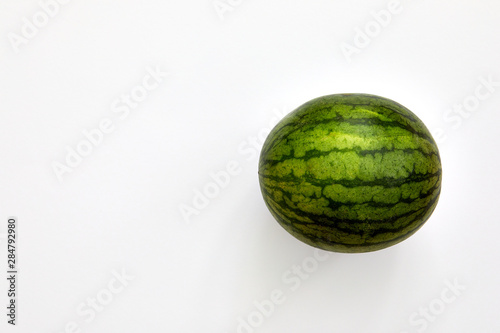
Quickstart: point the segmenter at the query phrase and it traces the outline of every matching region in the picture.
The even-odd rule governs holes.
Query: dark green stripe
[[[342,206],[353,207],[360,205],[365,205],[372,208],[391,208],[395,206],[400,203],[405,203],[410,204],[418,200],[425,199],[428,195],[436,190],[440,185],[439,179],[438,177],[434,185],[426,191],[421,193],[419,196],[412,199],[408,198],[401,198],[395,203],[383,203],[374,201],[354,202],[343,202],[335,201],[327,197],[322,196],[323,199],[328,200],[329,203],[328,208],[335,210]],[[301,194],[300,192],[294,193],[289,192],[284,189],[268,184],[263,184],[264,187],[274,190],[279,191],[291,201],[292,201],[291,195],[297,195]],[[272,193],[269,194],[273,197]],[[302,212],[302,214],[306,212]],[[269,191],[266,192],[269,193]]]
[[[345,153],[354,152],[359,156],[364,157],[367,155],[374,155],[378,153],[383,154],[391,152],[403,151],[406,154],[412,154],[418,152],[427,157],[431,157],[434,156],[439,157],[436,151],[428,152],[424,152],[423,148],[410,149],[412,148],[400,149],[389,149],[385,148],[371,150],[353,149],[337,149],[335,148],[328,151],[320,151],[316,149],[312,149],[306,152],[304,156],[300,157],[294,157],[295,151],[293,147],[290,154],[281,158],[282,159],[275,160],[267,159],[263,158],[260,162],[260,166],[265,165],[268,167],[272,167],[280,163],[293,159],[301,160],[306,162],[313,158],[324,157],[328,156],[332,153]]]
[[[398,104],[402,110],[407,113],[407,114],[404,113],[400,110],[396,110],[392,108],[385,105],[379,104],[363,104],[359,103],[361,104],[354,104],[352,105],[358,106],[362,106],[367,107],[368,110],[377,112],[381,108],[387,110],[388,112],[389,113],[383,115],[385,116],[389,116],[387,115],[395,114],[404,118],[416,124],[421,125],[419,121],[416,117],[411,111],[400,104]],[[388,102],[383,99],[377,98],[378,99],[384,102]]]
[[[386,188],[398,187],[404,184],[415,182],[419,182],[427,180],[435,176],[440,176],[442,172],[440,168],[439,170],[433,173],[421,174],[417,174],[413,172],[407,177],[399,178],[392,178],[388,177],[382,178],[372,181],[363,181],[358,179],[350,180],[346,179],[336,180],[323,180],[319,181],[312,177],[305,175],[299,178],[290,175],[282,177],[267,175],[265,175],[259,172],[260,176],[267,179],[278,182],[290,182],[294,184],[299,184],[303,182],[306,182],[312,185],[322,187],[325,185],[338,184],[349,188],[353,188],[361,186],[380,186]]]
[[[414,222],[420,220],[415,226],[406,233],[394,238],[392,238],[386,241],[378,241],[376,240],[372,243],[348,244],[330,241],[320,237],[315,236],[306,232],[302,229],[296,228],[293,224],[308,225],[300,221],[295,221],[290,224],[285,222],[271,205],[268,206],[278,219],[280,221],[300,234],[307,238],[329,244],[330,245],[336,244],[348,247],[358,247],[364,245],[374,245],[378,244],[391,243],[400,239],[404,239],[411,233],[415,231],[422,226],[433,211],[432,206],[436,204],[440,193],[440,187],[429,204],[415,211],[408,212],[401,216],[392,218],[394,221],[414,214],[420,212],[420,213],[407,223],[398,228],[392,229],[377,228],[373,230],[371,234],[367,235],[366,232],[355,232],[355,230],[337,227],[330,224],[324,224],[320,223],[316,220],[313,225],[319,225],[329,229],[335,229],[350,234],[355,234],[360,236],[369,236],[371,238],[384,233],[397,233],[411,225]],[[368,221],[359,221],[363,223]],[[423,217],[427,214],[427,218]],[[351,223],[352,221],[347,222]]]
[[[434,140],[428,135],[424,133],[418,131],[410,126],[401,123],[396,121],[387,122],[376,118],[352,118],[348,119],[338,115],[337,117],[312,121],[303,124],[287,135],[291,135],[294,131],[301,129],[305,126],[310,126],[312,127],[323,124],[328,124],[333,122],[344,123],[355,126],[369,126],[367,127],[379,126],[385,128],[399,128],[404,130],[411,134],[415,135],[424,139],[433,145],[435,145]]]
[[[375,118],[358,118],[354,119],[346,119],[341,122],[354,126],[364,126],[368,127],[379,126],[383,128],[399,128],[405,130],[410,135],[414,135],[428,142],[433,148],[437,152],[436,144],[432,138],[427,134],[418,132],[411,127],[396,122],[388,123]],[[265,156],[274,148],[281,143],[284,137],[273,133],[268,137],[274,140],[270,142],[266,142],[265,146],[262,151],[261,155]],[[330,119],[325,120],[321,120],[310,123],[300,125],[290,132],[286,133],[286,137],[288,137],[296,131],[302,129],[306,126],[315,131],[315,126],[323,124],[329,124],[333,121]],[[307,135],[308,128],[304,130],[304,135]],[[422,149],[422,153],[427,156],[430,153],[425,153]],[[343,149],[339,149],[339,151],[343,151]],[[356,151],[356,149],[352,149],[352,151]],[[290,159],[293,155],[289,155]],[[293,151],[293,146],[291,148]]]
[[[440,192],[440,188],[430,197],[434,197],[426,205],[419,208],[381,221],[373,220],[359,220],[337,219],[322,215],[317,215],[309,213],[306,213],[300,210],[292,208],[283,209],[283,206],[274,201],[272,198],[269,198],[274,205],[281,208],[281,214],[285,218],[279,218],[282,224],[295,228],[293,229],[302,230],[295,227],[297,225],[309,226],[313,231],[315,226],[323,227],[329,230],[338,230],[350,234],[355,234],[359,236],[365,236],[369,235],[372,236],[379,233],[374,231],[379,229],[384,230],[388,230],[394,234],[410,225],[420,217],[420,215],[425,213],[430,206],[436,201]],[[404,223],[396,227],[388,228],[381,227],[381,223],[385,225],[390,224],[395,225],[397,221],[410,216],[421,211],[421,214]],[[315,222],[309,223],[290,218],[285,212],[296,214],[295,215],[307,218]],[[370,231],[357,227],[361,224],[370,224],[373,228],[370,235]],[[343,227],[344,224],[350,227]]]
[[[313,224],[329,228],[334,227],[344,232],[352,233],[350,229],[337,228],[338,224],[349,224],[353,225],[366,223],[375,225],[378,224],[383,224],[392,223],[404,217],[406,217],[420,210],[425,208],[428,204],[424,206],[420,206],[418,209],[401,214],[379,220],[371,219],[367,219],[363,220],[357,219],[333,218],[323,214],[315,214],[304,211],[298,208],[291,207],[286,201],[284,205],[279,203],[274,200],[272,194],[265,190],[266,194],[284,212],[288,211],[302,217],[306,217],[314,222]],[[421,198],[415,200],[423,200],[437,195],[440,190],[440,185],[433,187],[432,191]],[[293,223],[308,225],[310,223],[306,223],[299,221],[290,221]],[[338,207],[334,207],[332,208],[337,209],[342,206],[350,206],[345,204],[343,204]]]
[[[406,233],[393,238],[388,239],[384,241],[378,241],[370,243],[366,243],[352,244],[344,243],[329,241],[319,237],[313,235],[303,236],[306,238],[310,239],[314,243],[318,243],[325,244],[330,247],[335,246],[339,246],[342,248],[357,249],[361,252],[366,252],[381,249],[387,247],[383,245],[390,244],[394,245],[406,239],[421,228],[425,223],[428,219],[423,219],[420,223]],[[297,234],[303,235],[303,231],[292,227]],[[431,214],[434,209],[429,211],[429,215]],[[335,250],[340,252],[340,247]]]

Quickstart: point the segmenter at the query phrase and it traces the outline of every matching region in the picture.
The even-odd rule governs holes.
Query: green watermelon
[[[316,98],[304,104],[286,116],[272,129],[263,146],[259,162],[259,178],[262,195],[269,210],[282,227],[298,239],[312,246],[329,251],[353,253],[375,251],[397,244],[414,234],[428,219],[436,207],[441,189],[442,169],[437,145],[423,122],[407,108],[393,101],[379,96],[364,94],[337,94]]]

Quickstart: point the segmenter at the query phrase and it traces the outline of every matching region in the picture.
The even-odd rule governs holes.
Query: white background
[[[292,332],[500,332],[499,244],[498,196],[500,76],[499,1],[463,1],[401,0],[396,14],[381,28],[371,13],[388,9],[389,0],[326,0],[296,1],[232,0],[228,11],[218,13],[212,0],[170,1],[72,1],[52,7],[53,15],[46,21],[39,1],[0,0],[0,232],[5,236],[8,216],[17,216],[19,237],[18,326],[6,325],[7,282],[0,283],[1,332]],[[436,211],[421,230],[400,245],[373,253],[355,255],[320,252],[329,259],[317,262],[314,249],[297,241],[275,222],[262,201],[256,170],[261,139],[275,118],[318,96],[345,92],[364,92],[388,97],[408,107],[425,122],[439,143],[443,167],[442,194]],[[104,118],[114,126],[78,165],[58,179],[53,164],[64,164],[69,150],[86,140],[82,131],[96,129]],[[115,100],[138,89],[150,68],[169,73],[126,117],[116,110]],[[181,213],[213,181],[210,175],[236,163],[238,172],[187,220]],[[0,237],[2,272],[6,271],[6,241]],[[268,306],[273,289],[282,293],[281,304]],[[359,52],[346,57],[341,46],[357,44]],[[468,103],[469,112],[453,113],[454,105]],[[304,264],[310,272],[300,277],[291,270]],[[372,36],[363,45],[359,32],[368,27]],[[130,279],[120,286],[113,274],[124,274]],[[24,26],[38,19],[35,32]],[[480,100],[473,96],[477,91],[490,94]],[[494,82],[490,92],[481,80]],[[93,309],[91,299],[104,303]],[[453,293],[448,284],[460,285]],[[259,312],[256,302],[266,309]]]

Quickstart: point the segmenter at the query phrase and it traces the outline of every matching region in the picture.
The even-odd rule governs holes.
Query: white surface
[[[500,4],[495,1],[456,1],[403,0],[389,23],[348,61],[341,51],[342,43],[354,44],[357,28],[376,27],[372,13],[389,7],[390,0],[231,1],[233,10],[219,16],[212,1],[69,1],[16,51],[8,37],[22,34],[22,25],[42,10],[38,1],[0,0],[0,190],[0,233],[5,233],[7,216],[19,217],[19,302],[17,328],[7,325],[4,306],[0,318],[1,332],[320,332],[500,332],[500,301],[498,193],[500,85],[493,88],[468,117],[447,113],[456,103],[471,102],[476,89],[486,94],[480,78],[500,81],[498,14]],[[345,92],[364,92],[388,97],[410,108],[437,134],[444,170],[443,189],[438,208],[424,227],[407,241],[383,251],[359,255],[332,254],[318,264],[314,250],[289,236],[273,219],[262,201],[257,178],[257,153],[262,141],[256,138],[276,117],[317,96]],[[107,118],[114,127],[82,162],[59,181],[51,164],[65,162],[68,147],[75,149],[85,137],[81,131],[96,129]],[[191,205],[196,193],[212,181],[210,174],[225,169],[234,160],[239,171],[188,224],[178,207]],[[149,69],[157,68],[170,74],[128,115],[113,102],[140,86]],[[257,314],[256,301],[268,305],[272,292],[282,302],[265,316]],[[122,288],[113,276],[123,271],[132,278]],[[88,302],[97,297],[110,304],[93,311]],[[290,269],[304,264],[310,273],[299,278]],[[2,271],[6,271],[5,239],[0,239]],[[0,285],[0,304],[7,304],[5,279]],[[240,318],[250,320],[257,328],[238,328]],[[448,283],[463,285],[465,290],[449,291]],[[430,307],[428,319],[420,312]]]

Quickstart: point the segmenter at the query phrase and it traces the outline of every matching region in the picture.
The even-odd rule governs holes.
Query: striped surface
[[[343,94],[320,97],[304,104],[284,118],[271,132],[265,142],[260,156],[259,175],[261,188],[266,204],[274,217],[290,233],[307,244],[327,250],[339,252],[365,252],[378,250],[395,244],[407,238],[417,231],[430,216],[438,201],[441,184],[441,162],[436,144],[424,124],[409,110],[393,101],[373,95],[357,94]]]

